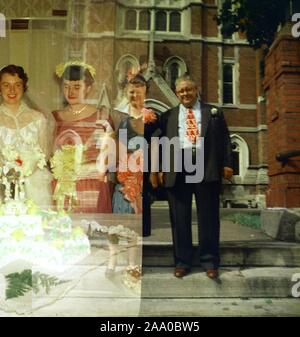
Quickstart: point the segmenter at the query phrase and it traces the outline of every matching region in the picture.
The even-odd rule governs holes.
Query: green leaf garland
[[[51,291],[51,287],[57,286],[64,283],[69,282],[68,280],[59,280],[58,278],[42,273],[38,272],[32,273],[31,269],[27,269],[19,273],[12,273],[7,275],[6,279],[8,283],[6,291],[6,299],[10,299],[26,295],[24,294],[32,289],[35,294],[39,292],[43,287],[48,295]]]

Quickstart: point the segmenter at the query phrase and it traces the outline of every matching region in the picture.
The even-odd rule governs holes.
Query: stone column
[[[270,49],[265,61],[265,75],[264,86],[267,96],[268,151],[268,163],[269,169],[268,173],[270,180],[269,186],[266,196],[267,207],[280,207],[291,208],[300,207],[300,156],[292,157],[287,163],[282,163],[275,158],[278,153],[285,153],[289,151],[300,150],[300,41],[290,35],[291,30],[291,26],[287,25],[282,31],[277,38]]]

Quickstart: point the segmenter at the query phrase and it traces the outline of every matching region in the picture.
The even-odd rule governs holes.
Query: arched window
[[[249,166],[249,150],[248,146],[246,142],[241,136],[234,134],[231,137],[233,164],[234,176],[243,178],[245,175]]]
[[[167,29],[167,16],[166,12],[162,11],[158,11],[157,13],[156,11],[155,24],[155,29],[158,31],[166,31]]]
[[[146,10],[141,10],[139,14],[139,30],[149,30],[150,28],[150,11]]]
[[[170,86],[173,91],[175,90],[175,84],[176,80],[179,76],[180,69],[179,68],[179,64],[175,62],[171,64],[169,70],[170,68]]]
[[[126,79],[127,76],[131,73],[137,73],[139,70],[139,63],[137,59],[137,58],[130,54],[127,54],[122,56],[119,60],[116,65],[115,71],[118,87],[118,95],[117,100],[121,99],[122,95],[122,85]]]
[[[170,15],[170,24],[169,31],[172,32],[180,32],[181,30],[181,14],[178,12],[171,12]]]
[[[116,69],[118,77],[118,82],[125,80],[126,76],[130,73],[137,73],[139,69],[139,63],[137,59],[132,55],[128,54],[124,55],[119,59],[119,60],[116,65]]]
[[[175,82],[177,78],[183,75],[187,72],[187,67],[184,61],[179,57],[175,56],[168,59],[165,63],[163,67],[163,68],[165,75],[165,79],[168,84],[173,91],[175,90]]]
[[[238,144],[237,143],[233,143],[232,145],[232,149],[233,167],[233,175],[240,175],[240,148]]]
[[[136,30],[137,26],[137,12],[134,10],[128,10],[126,11],[125,20],[125,29],[128,30]]]

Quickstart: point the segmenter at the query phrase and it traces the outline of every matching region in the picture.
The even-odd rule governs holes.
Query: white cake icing
[[[45,265],[52,269],[61,270],[67,266],[75,263],[90,253],[90,244],[88,239],[80,227],[72,228],[72,220],[68,215],[55,212],[50,210],[48,211],[38,209],[31,201],[11,200],[0,206],[0,267],[4,266],[9,263],[16,260],[21,259],[31,262],[36,265]]]
[[[32,237],[39,235],[43,235],[42,221],[42,217],[38,215],[28,215],[5,215],[1,216],[0,221],[0,239],[4,238],[8,238],[18,234],[18,231],[22,231],[25,236]]]

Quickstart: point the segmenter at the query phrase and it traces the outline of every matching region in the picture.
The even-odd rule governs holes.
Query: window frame
[[[170,74],[170,68],[173,64],[177,64],[179,67],[179,72],[178,76],[181,76],[187,73],[187,66],[184,60],[178,56],[175,55],[170,57],[165,61],[163,66],[163,70],[165,74],[165,79],[170,88],[172,88],[172,86]]]
[[[239,135],[237,134],[232,134],[230,135],[231,143],[232,145],[236,145],[238,149],[234,151],[239,153],[239,174],[237,175],[233,175],[234,181],[236,183],[243,182],[244,179],[249,169],[250,160],[250,156],[249,147],[245,139]]]
[[[140,32],[145,33],[151,31],[151,25],[152,15],[154,15],[154,29],[157,34],[162,34],[177,35],[183,33],[183,15],[182,11],[175,9],[170,9],[158,8],[153,11],[148,8],[126,8],[123,12],[123,30],[128,33],[133,32]],[[136,15],[136,20],[135,29],[126,29],[126,20],[128,11],[135,11]],[[146,10],[149,14],[149,30],[140,29],[140,13]],[[162,12],[165,13],[165,20],[166,30],[156,30],[156,17],[158,12]],[[180,30],[176,31],[171,30],[171,13],[179,14],[179,20],[180,20],[179,24]]]
[[[237,104],[236,85],[236,63],[234,59],[228,59],[224,58],[222,61],[222,93],[221,97],[222,105],[230,106],[234,106]],[[227,65],[231,65],[232,69],[232,82],[226,82],[227,84],[231,83],[232,87],[232,102],[225,102],[224,99],[224,83],[225,85],[224,78],[224,66]]]

